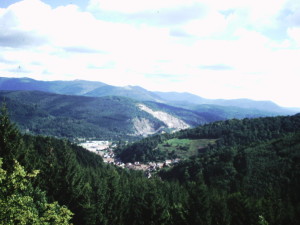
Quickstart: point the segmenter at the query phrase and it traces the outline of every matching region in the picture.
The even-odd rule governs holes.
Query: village
[[[175,164],[179,162],[179,159],[170,160],[166,160],[163,162],[150,162],[146,164],[140,163],[141,162],[127,163],[123,163],[120,159],[116,158],[114,152],[114,148],[116,148],[116,145],[109,141],[97,141],[93,140],[95,141],[86,141],[82,143],[78,144],[82,147],[101,156],[102,157],[104,162],[107,163],[118,166],[118,167],[136,170],[140,170],[145,172],[146,175],[149,179],[151,176],[151,172],[154,172],[165,167],[168,167]]]

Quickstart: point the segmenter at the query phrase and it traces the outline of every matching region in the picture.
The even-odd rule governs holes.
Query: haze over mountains
[[[63,137],[96,137],[106,139],[141,137],[165,131],[169,132],[192,127],[219,120],[224,120],[234,118],[246,118],[294,114],[291,110],[281,107],[270,101],[255,101],[247,99],[224,100],[220,99],[215,100],[207,99],[188,93],[166,92],[152,92],[137,86],[116,87],[99,82],[78,80],[70,81],[41,81],[28,78],[9,78],[1,77],[0,82],[0,98],[7,103],[13,120],[23,129],[33,133]]]
[[[12,78],[0,77],[0,90],[35,90],[60,94],[92,96],[93,97],[112,96],[110,95],[128,97],[136,100],[160,102],[168,104],[174,104],[187,107],[188,104],[198,105],[203,104],[207,104],[223,106],[231,106],[243,108],[248,108],[280,113],[287,112],[288,109],[279,106],[273,102],[269,101],[256,101],[248,99],[233,99],[229,100],[221,99],[206,99],[196,95],[188,93],[170,92],[152,92],[138,86],[129,86],[121,87],[109,85],[101,82],[95,81],[76,80],[70,81],[42,81],[29,78]]]

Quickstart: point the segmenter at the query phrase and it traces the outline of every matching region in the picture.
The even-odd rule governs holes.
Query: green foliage
[[[130,145],[127,149],[133,150],[135,159],[141,159],[147,155],[147,160],[155,160],[166,156],[153,150],[160,144],[177,145],[179,149],[201,138],[213,138],[218,139],[215,145],[208,145],[195,156],[188,160],[183,160],[172,168],[166,168],[150,179],[146,178],[142,172],[123,169],[103,163],[101,157],[67,141],[49,137],[22,135],[12,132],[9,121],[3,129],[3,133],[8,132],[18,136],[23,147],[17,148],[13,153],[14,158],[21,162],[27,171],[39,170],[39,176],[35,177],[36,172],[28,173],[18,163],[9,171],[4,168],[0,168],[1,202],[0,214],[5,224],[23,224],[19,221],[31,221],[22,223],[37,224],[66,224],[71,216],[70,209],[74,214],[71,223],[83,225],[103,224],[107,225],[112,224],[136,225],[141,224],[212,224],[229,225],[260,224],[281,225],[290,224],[295,225],[300,223],[300,167],[300,148],[299,115],[292,117],[264,118],[257,120],[237,120],[214,123],[188,131],[151,137]],[[6,149],[2,148],[0,154],[6,164]],[[0,146],[9,146],[0,142]],[[67,208],[59,206],[64,204]]]
[[[118,149],[117,154],[123,161],[127,162],[140,161],[144,162],[151,161],[157,161],[166,159],[171,156],[167,153],[175,149],[174,155],[175,154],[184,158],[195,155],[198,153],[204,152],[210,149],[219,149],[243,145],[246,146],[255,144],[283,136],[287,133],[300,131],[300,115],[294,115],[296,116],[276,117],[271,117],[251,119],[219,121],[201,126],[196,128],[183,130],[173,134],[157,135],[144,139],[129,145]],[[202,142],[204,146],[200,146],[199,152],[195,151],[195,147]],[[175,143],[174,140],[179,140],[180,140],[177,144],[179,148],[174,148]],[[186,144],[187,140],[196,145],[193,146]],[[186,147],[190,148],[186,151],[181,151]],[[180,145],[184,148],[180,150]],[[209,138],[212,141],[208,141]]]
[[[262,215],[259,215],[259,224],[262,225],[268,225],[269,224]]]
[[[19,132],[14,124],[12,124],[9,118],[6,106],[4,104],[1,109],[0,120],[0,151],[1,155],[0,156],[5,157],[6,161],[5,162],[4,168],[7,169],[11,168],[13,164],[13,159],[19,154],[21,154],[22,148],[22,141]]]
[[[2,106],[0,118],[0,156],[5,160],[0,159],[0,224],[69,224],[72,214],[67,208],[59,206],[57,202],[52,203],[48,203],[44,192],[39,189],[32,186],[33,178],[35,178],[39,171],[34,169],[32,173],[27,173],[21,165],[14,159],[18,158],[24,161],[26,152],[22,137],[16,128],[15,125],[10,122],[5,106]]]
[[[36,91],[0,91],[0,99],[1,103],[5,99],[12,119],[23,132],[34,134],[49,135],[56,137],[69,139],[81,137],[92,138],[96,138],[106,140],[126,140],[133,141],[142,138],[136,135],[136,131],[133,120],[143,118],[149,120],[153,125],[153,129],[158,130],[166,124],[144,111],[139,109],[137,105],[138,101],[130,99],[126,97],[108,96],[104,97],[94,97],[63,95]],[[269,113],[257,113],[250,111],[241,115],[235,115],[225,114],[228,110],[221,116],[216,112],[210,108],[203,112],[185,109],[154,102],[142,102],[150,108],[166,112],[184,121],[192,126],[196,126],[210,122],[236,117],[238,118],[251,117],[270,115]],[[79,94],[81,89],[85,90],[85,85],[80,85],[75,83],[70,87],[70,91],[63,88],[64,84],[59,88],[55,90],[49,87],[44,90],[51,91],[67,94],[74,94],[74,91]],[[89,85],[95,86],[96,84],[86,84],[89,90]]]
[[[173,168],[165,170],[160,172],[160,176],[165,180],[178,180],[184,185],[190,182],[198,182],[199,185],[205,183],[209,191],[211,210],[217,207],[219,211],[225,212],[213,218],[213,224],[285,224],[295,224],[299,223],[299,212],[300,195],[298,190],[300,189],[300,133],[290,133],[281,138],[275,139],[251,146],[238,146],[225,149],[213,149],[202,153],[199,157],[186,161],[181,162]],[[216,204],[216,201],[223,204],[227,203],[223,206]],[[222,201],[220,196],[224,196]]]
[[[287,133],[291,132],[295,132],[300,130],[300,115],[289,116],[267,117],[263,118],[247,119],[240,120],[234,119],[225,121],[221,121],[208,124],[192,129],[182,131],[178,132],[175,136],[179,138],[201,139],[202,138],[212,138],[219,139],[217,144],[220,146],[249,145],[258,143],[262,141],[269,140],[283,136]]]
[[[188,159],[189,157],[198,155],[199,151],[200,151],[205,148],[209,145],[214,144],[216,140],[212,139],[197,139],[193,140],[189,139],[182,139],[174,138],[165,141],[157,146],[157,149],[161,150],[163,152],[167,152],[167,156],[166,159],[172,159],[177,158],[184,159]]]
[[[170,138],[170,134],[166,134],[162,135],[156,135],[151,137],[145,138],[139,141],[132,144],[130,144],[126,146],[121,146],[115,150],[117,157],[121,158],[123,162],[133,162],[138,161],[142,162],[157,161],[163,160],[167,158],[167,153],[165,150],[164,152],[157,148],[158,144],[160,144],[164,141]]]
[[[154,124],[154,128],[157,129],[163,125],[163,123],[146,112],[139,110],[135,101],[124,97],[116,97],[112,96],[99,98],[93,97],[62,95],[32,91],[15,91],[5,92],[0,92],[1,100],[5,97],[12,120],[16,122],[20,128],[28,133],[54,136],[73,139],[72,138],[84,137],[89,138],[96,138],[106,140],[118,140],[122,139],[131,140],[135,140],[140,137],[134,137],[135,130],[133,124],[133,118],[146,118]]]
[[[16,160],[14,164],[14,169],[11,173],[2,169],[2,160],[0,157],[0,224],[6,225],[13,224],[41,224],[45,225],[56,224],[69,224],[72,214],[66,207],[59,206],[57,202],[51,203],[47,203],[44,193],[37,189],[34,189],[31,184],[33,178],[37,176],[38,172],[37,169],[31,173],[27,173],[21,165]]]

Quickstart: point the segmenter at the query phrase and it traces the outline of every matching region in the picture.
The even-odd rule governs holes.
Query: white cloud
[[[289,28],[287,32],[289,36],[295,43],[297,47],[300,47],[300,27],[291,27],[293,28]]]
[[[165,1],[157,0],[150,0],[152,1],[144,0],[129,0],[125,1],[119,0],[112,0],[108,1],[104,0],[91,0],[89,4],[89,9],[92,10],[97,10],[102,9],[100,10],[116,11],[124,13],[134,13],[136,12],[152,10],[157,11],[174,7],[178,7],[199,2],[200,1],[190,0],[163,0]]]
[[[215,11],[214,11],[212,12],[211,12],[206,16],[202,19],[193,20],[187,23],[183,28],[185,32],[191,35],[199,37],[210,37],[216,34],[219,34],[223,32],[227,26],[227,20],[224,16],[219,13]]]
[[[139,85],[152,90],[179,91],[189,91],[210,98],[238,98],[243,97],[274,100],[284,105],[300,104],[295,93],[299,79],[300,66],[297,60],[300,56],[300,31],[295,21],[299,5],[290,0],[243,1],[235,0],[224,1],[210,0],[176,0],[158,1],[130,0],[126,1],[116,0],[91,0],[88,11],[84,11],[75,5],[70,5],[54,8],[38,0],[25,0],[12,5],[6,9],[0,9],[0,71],[3,76],[28,76],[38,79],[86,79],[102,81],[114,85]],[[271,29],[282,26],[287,33],[284,40],[278,40],[264,34],[266,28]],[[277,19],[284,14],[285,21],[291,21],[285,26]],[[118,18],[109,17],[110,13]]]

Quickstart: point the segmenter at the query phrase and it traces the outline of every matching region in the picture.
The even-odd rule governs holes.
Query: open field
[[[166,151],[170,157],[171,158],[178,158],[183,159],[195,155],[200,151],[198,150],[204,148],[210,144],[214,144],[216,140],[217,139],[198,139],[194,140],[188,139],[179,139],[175,138],[166,141],[161,144],[159,144],[157,148],[161,150],[162,151]]]

